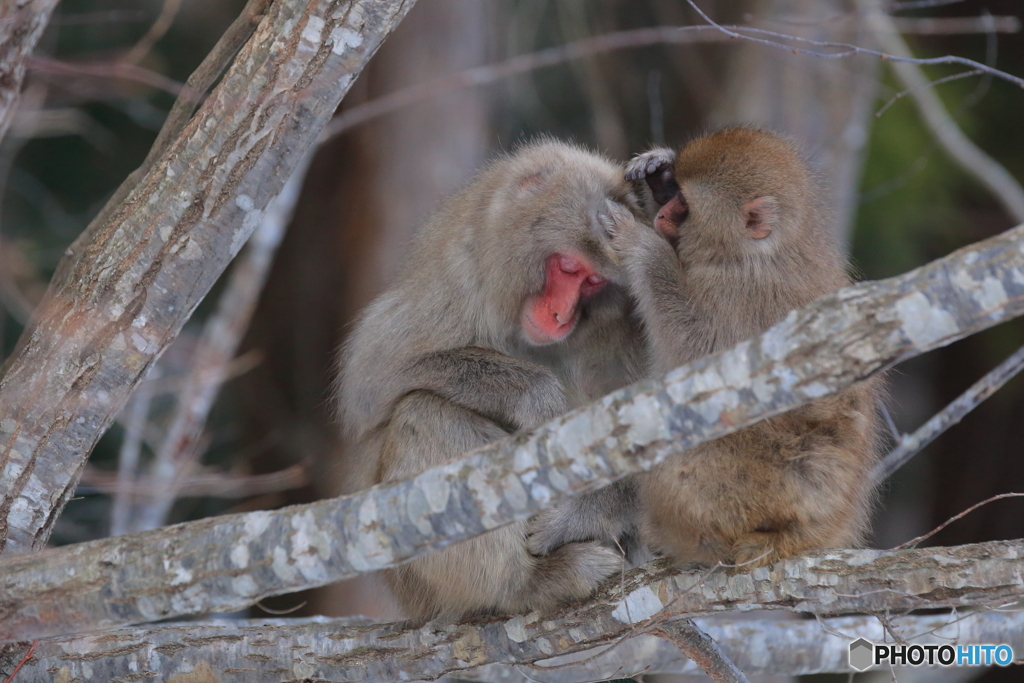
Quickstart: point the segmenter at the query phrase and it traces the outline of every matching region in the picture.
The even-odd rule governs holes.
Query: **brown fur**
[[[656,370],[661,372],[730,347],[775,325],[790,311],[849,283],[845,263],[823,228],[811,175],[791,144],[773,134],[749,128],[731,128],[698,139],[677,153],[657,149],[634,160],[627,168],[628,178],[647,178],[659,203],[666,203],[654,223],[665,233],[667,220],[675,248],[655,230],[628,221],[618,224],[611,243],[622,254],[630,287],[646,327]],[[868,525],[872,497],[868,474],[876,459],[876,403],[880,388],[877,378],[671,458],[642,479],[640,498],[645,508],[644,539],[678,563],[753,562],[763,565],[813,548],[847,546],[861,542]],[[676,205],[666,199],[678,190]]]
[[[529,428],[642,375],[644,359],[639,330],[630,321],[630,304],[623,288],[610,284],[584,305],[577,325],[564,341],[537,347],[526,342],[519,316],[526,300],[545,287],[544,259],[569,247],[583,254],[603,274],[615,274],[614,256],[603,237],[614,208],[631,217],[640,210],[620,168],[595,155],[561,143],[547,141],[529,146],[490,165],[467,188],[451,197],[419,233],[400,279],[366,309],[343,353],[338,402],[344,425],[355,443],[351,491],[414,475],[522,428]],[[547,608],[585,596],[621,567],[621,553],[613,548],[623,535],[635,534],[636,515],[622,510],[623,496],[603,494],[585,498],[529,521],[510,525],[387,572],[387,580],[408,615],[457,617],[479,613],[513,613]]]

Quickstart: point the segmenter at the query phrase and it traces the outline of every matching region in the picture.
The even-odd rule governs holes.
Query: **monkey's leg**
[[[403,607],[413,616],[438,616],[455,617],[487,612],[512,613],[547,608],[587,596],[606,578],[615,574],[621,568],[621,557],[618,552],[596,543],[575,543],[563,546],[547,556],[537,557],[529,553],[526,542],[526,523],[521,521],[416,560],[389,573],[388,579]],[[403,398],[397,405],[384,436],[380,472],[384,481],[406,477],[507,435],[499,426],[475,412],[428,392],[416,391]]]

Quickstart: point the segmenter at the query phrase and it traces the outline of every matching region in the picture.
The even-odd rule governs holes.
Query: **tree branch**
[[[949,428],[958,423],[971,411],[1024,369],[1024,346],[975,383],[911,434],[903,436],[897,445],[873,469],[872,476],[876,482],[884,481],[913,457]]]
[[[8,611],[0,626],[7,639],[50,635],[198,613],[239,609],[264,597],[312,587],[398,564],[528,516],[567,497],[604,486],[627,474],[644,470],[667,457],[849,386],[883,368],[1024,313],[1024,225],[898,277],[855,285],[814,301],[763,334],[722,353],[676,369],[663,378],[632,385],[526,433],[520,433],[412,478],[341,498],[276,511],[227,516],[52,550],[31,557],[0,559],[0,594]]]
[[[632,673],[650,663],[652,672],[697,673],[697,669],[680,657],[677,648],[634,637],[665,626],[666,620],[682,616],[767,609],[826,615],[845,613],[889,614],[912,609],[957,607],[969,604],[1000,605],[1024,594],[1020,567],[1024,541],[905,551],[825,551],[784,561],[769,569],[675,572],[659,562],[629,573],[622,584],[613,579],[593,600],[551,613],[451,624],[432,622],[419,626],[404,622],[375,625],[364,619],[329,619],[193,622],[111,631],[96,635],[42,640],[20,683],[47,679],[67,666],[66,680],[115,680],[130,673],[157,672],[166,679],[204,663],[217,672],[246,662],[245,681],[280,681],[301,678],[335,681],[390,681],[402,679],[432,679],[447,674],[464,674],[486,680],[497,680],[496,670],[521,665],[532,677],[549,683],[595,680]],[[881,623],[874,617],[788,621],[700,619],[695,623],[719,643],[724,653],[747,673],[811,673],[847,671],[847,643],[861,636],[879,642],[886,640]],[[960,637],[965,642],[1024,644],[1024,615],[1017,613],[978,613],[959,621],[947,613],[889,620],[904,639],[932,643],[937,635]],[[553,668],[581,658],[587,660],[573,667]]]
[[[939,143],[956,163],[973,176],[992,193],[1011,219],[1016,222],[1024,221],[1024,190],[1014,177],[997,161],[982,150],[967,137],[949,114],[917,63],[904,59],[898,60],[890,60],[893,69],[915,102],[922,118]],[[876,39],[885,51],[897,57],[913,59],[913,55],[906,43],[894,27],[892,18],[882,11],[877,0],[859,0],[859,6],[868,12],[868,20],[875,29]]]
[[[223,78],[182,134],[167,148],[124,202],[97,218],[68,251],[18,348],[4,366],[0,389],[0,550],[19,552],[43,547],[63,506],[74,490],[86,457],[159,353],[165,348],[258,223],[267,205],[311,146],[356,75],[414,1],[360,0],[346,4],[332,0],[277,0]]]
[[[0,5],[0,81],[3,85],[0,89],[0,140],[4,137],[14,117],[26,69],[26,60],[33,51],[59,0],[1,0]]]
[[[722,650],[721,646],[690,619],[684,619],[662,624],[650,632],[667,640],[675,645],[684,654],[695,663],[716,683],[750,683],[745,675]]]

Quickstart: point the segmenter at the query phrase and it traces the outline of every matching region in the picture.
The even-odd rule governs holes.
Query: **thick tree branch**
[[[657,563],[628,573],[622,585],[614,579],[592,601],[555,612],[453,624],[433,622],[419,627],[405,623],[374,625],[365,620],[284,620],[173,624],[40,641],[24,681],[48,680],[62,669],[85,680],[115,680],[130,673],[158,672],[153,680],[165,680],[204,665],[216,672],[245,665],[246,681],[280,681],[304,678],[333,681],[387,681],[434,678],[459,672],[485,680],[500,680],[492,665],[484,672],[467,672],[497,662],[538,668],[529,675],[546,682],[596,680],[633,673],[650,663],[653,671],[697,672],[674,649],[640,637],[615,646],[606,656],[592,657],[617,642],[665,626],[665,620],[683,616],[767,609],[827,615],[846,613],[893,614],[912,609],[961,607],[968,604],[1000,605],[1024,594],[1020,570],[1024,541],[905,551],[825,551],[781,562],[770,569],[676,572]],[[738,621],[698,620],[698,625],[719,643],[724,653],[748,674],[847,671],[846,645],[858,637],[885,641],[882,625],[872,617],[857,618],[787,621]],[[974,614],[961,621],[948,614],[892,620],[894,629],[907,640],[954,622],[944,633],[968,642],[1024,644],[1024,614]],[[565,670],[547,668],[583,657],[593,660]],[[19,661],[27,646],[26,642],[9,659]]]
[[[844,388],[893,364],[1024,313],[1024,229],[1023,225],[901,276],[846,288],[791,313],[772,329],[727,351],[674,370],[663,379],[635,384],[526,433],[517,434],[411,479],[336,499],[274,511],[225,516],[152,531],[0,560],[0,594],[5,596],[0,626],[7,639],[51,635],[199,613],[239,609],[264,597],[316,586],[401,563],[532,514],[567,497],[605,485],[629,473],[647,469],[664,458]]]
[[[317,137],[358,72],[413,2],[312,0],[276,0],[221,82],[178,138],[171,143],[121,205],[98,218],[68,251],[16,352],[5,365],[0,388],[0,547],[8,553],[43,548],[57,516],[75,488],[84,460],[157,356],[168,344],[261,219],[264,210]]]

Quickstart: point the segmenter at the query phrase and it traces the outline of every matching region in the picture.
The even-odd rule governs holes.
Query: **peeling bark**
[[[823,551],[766,568],[677,574],[658,563],[629,573],[621,587],[615,580],[590,602],[551,613],[451,624],[431,622],[418,628],[405,623],[375,625],[364,619],[325,619],[193,622],[124,629],[94,635],[38,641],[32,660],[19,672],[18,683],[39,680],[129,680],[145,673],[145,680],[162,681],[206,667],[226,681],[230,672],[243,674],[246,681],[282,681],[306,678],[328,681],[389,681],[436,678],[448,674],[479,680],[525,680],[512,664],[530,676],[551,683],[599,680],[638,672],[695,673],[699,670],[666,641],[639,635],[663,625],[665,618],[766,608],[822,615],[849,612],[887,614],[909,609],[1001,603],[1024,594],[1020,569],[1024,541],[910,551]],[[705,618],[694,620],[746,674],[847,672],[848,643],[861,636],[878,643],[891,639],[874,616],[788,621]],[[1008,643],[1019,652],[1024,646],[1024,613],[988,613],[892,617],[890,627],[903,638],[916,642]],[[0,671],[12,668],[28,650],[25,642],[0,661]],[[604,655],[592,657],[622,639],[628,639]],[[563,669],[545,668],[572,661],[580,663]]]
[[[413,478],[340,498],[275,511],[232,515],[0,560],[0,639],[24,639],[245,607],[264,597],[321,585],[397,564],[528,516],[571,495],[601,487],[629,473],[647,469],[665,457],[844,388],[882,368],[1024,313],[1024,229],[1024,225],[903,275],[883,281],[861,283],[819,299],[761,335],[727,351],[674,370],[663,379],[635,384],[529,432],[517,434]]]
[[[101,214],[68,251],[33,319],[0,377],[0,552],[15,553],[43,547],[62,508],[72,494],[87,456],[160,352],[166,347],[259,222],[266,207],[315,140],[359,71],[414,1],[277,0],[209,98],[121,204]]]

